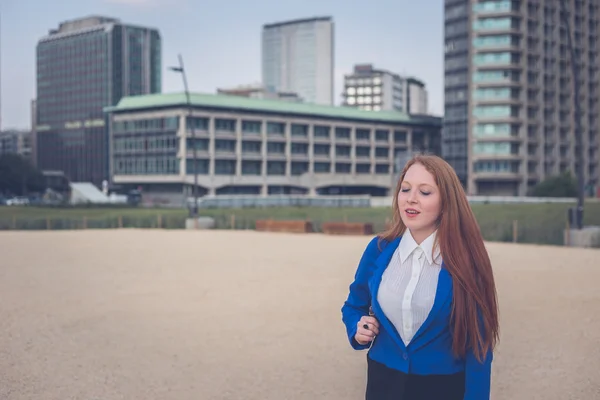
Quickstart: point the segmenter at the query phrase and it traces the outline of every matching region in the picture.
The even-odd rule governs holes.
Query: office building
[[[157,30],[124,24],[116,19],[98,16],[93,16],[64,22],[37,43],[37,96],[35,105],[36,111],[36,155],[38,168],[43,170],[62,171],[72,182],[91,182],[99,186],[108,176],[108,133],[103,108],[115,104],[124,96],[161,92],[161,39]]]
[[[20,155],[29,161],[31,161],[32,144],[31,137],[31,131],[25,130],[7,130],[0,132],[0,155],[7,154],[16,154]]]
[[[360,64],[354,66],[353,74],[344,75],[343,105],[365,110],[382,111],[389,111],[394,110],[411,114],[428,114],[428,108],[427,91],[423,82],[415,78],[401,76],[382,69],[374,69],[372,64]]]
[[[217,93],[219,94],[246,97],[251,98],[277,100],[295,102],[302,102],[302,100],[296,93],[290,92],[278,92],[267,88],[261,84],[254,84],[252,85],[242,85],[230,88],[218,88]]]
[[[315,18],[288,21],[264,25],[262,32],[262,82],[270,90],[278,92],[294,92],[306,102],[327,105],[334,105],[334,24],[331,17],[319,17]]]
[[[536,184],[551,176],[568,171],[577,172],[579,162],[583,163],[585,185],[599,185],[599,150],[600,84],[598,70],[600,4],[595,0],[541,1],[525,0],[469,1],[445,0],[445,109],[443,143],[444,157],[454,166],[470,195],[527,195]],[[575,123],[575,103],[581,107],[583,158],[578,159]],[[568,35],[572,37],[579,79],[579,97],[575,98]],[[565,3],[570,23],[568,31],[562,17],[561,3]]]
[[[441,154],[441,119],[432,117],[414,117],[394,111],[377,113],[350,108],[206,94],[191,94],[193,113],[190,119],[184,93],[125,97],[117,106],[107,109],[111,122],[111,169],[112,183],[121,187],[142,188],[145,198],[154,196],[168,202],[180,203],[186,194],[191,195],[196,170],[200,195],[243,194],[261,195],[280,194],[351,194],[390,195],[400,170],[413,152]],[[197,159],[194,164],[194,147]]]

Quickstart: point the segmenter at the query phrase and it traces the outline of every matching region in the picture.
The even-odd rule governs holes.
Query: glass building
[[[70,180],[76,182],[91,182],[99,186],[103,180],[109,180],[108,149],[108,132],[104,107],[114,105],[124,96],[157,93],[161,91],[161,39],[158,30],[122,24],[118,19],[96,16],[64,22],[37,43],[36,146],[37,167],[43,170],[63,171]]]
[[[595,0],[476,0],[445,0],[445,112],[443,132],[443,155],[454,167],[470,195],[527,195],[536,184],[547,178],[567,171],[576,172],[582,162],[585,185],[589,188],[599,185],[600,137],[600,80],[598,61],[600,46],[600,4]],[[580,105],[583,158],[579,159],[575,119],[575,104]],[[572,38],[580,93],[575,97],[568,36]],[[568,19],[570,30],[564,22],[564,16]],[[565,6],[565,15],[560,4]]]
[[[306,102],[327,105],[334,105],[334,24],[331,17],[318,17],[318,18],[295,20],[264,25],[262,33],[262,75],[263,83],[270,90],[278,92],[294,92]]]

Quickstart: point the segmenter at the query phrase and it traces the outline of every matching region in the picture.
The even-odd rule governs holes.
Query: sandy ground
[[[0,234],[0,400],[88,400],[307,399],[364,399],[365,353],[352,351],[346,340],[340,309],[360,256],[369,238],[236,232],[150,231],[125,230],[117,231],[13,232]],[[511,400],[600,399],[600,251],[505,244],[489,244],[498,284],[501,308],[501,341],[493,367],[493,399]]]

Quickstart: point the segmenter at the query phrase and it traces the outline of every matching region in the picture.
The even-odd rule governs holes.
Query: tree
[[[577,182],[570,172],[567,171],[559,175],[550,177],[539,183],[533,188],[532,195],[538,197],[578,197],[578,191]]]
[[[42,192],[45,188],[45,180],[41,172],[34,167],[30,162],[23,157],[17,154],[5,154],[0,156],[0,194],[23,196],[33,192]]]

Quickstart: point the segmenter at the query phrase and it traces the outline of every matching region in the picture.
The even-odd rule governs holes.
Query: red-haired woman
[[[493,350],[498,339],[498,321],[497,298],[492,267],[477,223],[458,178],[450,165],[437,156],[419,155],[408,162],[400,176],[393,203],[393,222],[391,228],[371,241],[362,256],[342,310],[342,316],[351,346],[357,350],[369,349],[367,356],[368,367],[366,400],[489,400]]]

